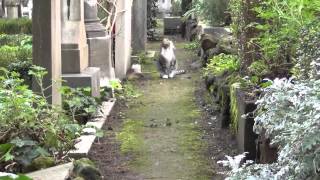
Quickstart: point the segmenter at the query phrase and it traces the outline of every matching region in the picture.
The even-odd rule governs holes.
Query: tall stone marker
[[[111,36],[107,34],[106,29],[100,22],[100,20],[97,15],[98,11],[97,6],[97,0],[85,0],[84,3],[85,22],[87,39],[88,44],[89,48],[89,67],[99,67],[101,71],[100,72],[102,79],[110,80],[115,78],[115,74],[113,65],[112,60],[112,49],[111,51],[112,41]]]
[[[131,65],[131,29],[132,5],[131,1],[125,0],[118,0],[117,3],[118,9],[122,12],[120,13],[119,13],[116,21],[115,34],[115,69],[116,77],[122,79],[126,77],[126,74]]]
[[[74,88],[83,87],[90,87],[92,91],[93,96],[100,96],[100,68],[92,67],[88,67],[89,64],[88,47],[86,36],[84,18],[84,0],[61,0],[61,4],[62,10],[61,14],[62,30],[61,28],[62,36],[62,45],[61,43],[62,51],[62,65],[63,79],[67,82],[64,84]]]
[[[61,94],[59,93],[59,89],[61,85],[60,81],[55,82],[53,81],[61,79],[61,38],[60,7],[60,1],[54,0],[34,0],[33,15],[33,64],[43,67],[48,71],[48,75],[44,79],[44,87],[51,87],[45,92],[47,96],[51,96],[48,99],[52,104],[59,105],[61,104]],[[39,87],[34,83],[33,90],[39,90]]]
[[[145,51],[145,47],[147,40],[147,0],[133,0],[132,11],[132,48],[133,52],[136,52]]]

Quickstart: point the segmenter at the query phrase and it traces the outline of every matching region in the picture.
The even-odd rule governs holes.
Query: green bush
[[[239,166],[233,169],[228,180],[267,180],[272,179],[295,180],[308,180],[319,179],[320,153],[320,123],[319,119],[320,110],[319,106],[320,102],[319,93],[320,95],[320,81],[316,80],[298,81],[293,84],[291,80],[283,79],[276,79],[271,86],[265,89],[263,97],[258,102],[258,108],[255,119],[254,130],[257,134],[265,135],[266,137],[271,139],[271,144],[277,146],[279,150],[277,162],[270,164],[254,164],[247,166]]]
[[[18,19],[0,19],[0,34],[32,34],[32,22],[30,19],[24,18],[20,18]]]
[[[32,58],[32,48],[31,48],[28,46],[6,46],[6,45],[0,47],[0,55],[1,53],[0,60],[0,67],[4,67],[6,68],[12,63],[16,63],[20,61],[22,62],[27,61],[27,62],[31,62]]]
[[[64,161],[67,154],[74,146],[76,142],[76,138],[79,137],[82,128],[69,117],[65,115],[63,110],[58,107],[52,106],[48,103],[46,97],[38,95],[30,90],[27,86],[23,84],[23,80],[19,79],[19,75],[14,72],[9,72],[3,68],[4,76],[0,76],[0,171],[17,173],[28,171],[37,160],[42,157],[50,157],[54,163]],[[43,77],[47,74],[42,67],[33,67],[30,73],[41,87]],[[46,86],[40,89],[46,89]]]
[[[90,119],[94,117],[94,116],[97,111],[99,104],[98,105],[98,100],[91,96],[91,89],[89,88],[78,88],[76,89],[68,87],[64,87],[62,88],[63,100],[63,107],[68,115],[70,116],[76,121],[80,124],[86,124]]]
[[[231,55],[222,54],[215,56],[211,59],[210,60],[205,69],[204,67],[204,76],[214,75],[215,76],[220,76],[227,72],[234,72],[239,70],[239,60],[237,56]]]
[[[32,37],[31,35],[23,34],[16,34],[12,35],[4,34],[0,34],[0,46],[5,46],[3,45],[12,46],[19,46],[25,44],[27,42],[29,42],[32,46]]]

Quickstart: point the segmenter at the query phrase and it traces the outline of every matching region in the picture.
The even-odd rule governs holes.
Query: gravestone
[[[64,0],[61,0],[61,9],[62,7],[61,16],[61,28],[62,36],[61,40],[62,56],[62,68],[63,78],[66,82],[64,84],[74,88],[83,87],[90,87],[92,90],[92,96],[99,96],[100,82],[100,69],[93,67],[88,67],[89,63],[88,58],[88,47],[86,37],[85,27],[84,20],[84,0],[72,0],[68,1]]]
[[[4,0],[0,0],[0,18],[3,18],[5,14],[4,5]]]
[[[125,0],[119,0],[117,1],[118,9],[122,11],[122,13],[119,13],[116,21],[115,34],[115,69],[116,77],[122,79],[126,77],[126,74],[131,65],[131,19],[132,15],[131,11],[132,9],[132,5],[131,1]]]
[[[132,48],[133,52],[136,52],[145,51],[145,47],[147,40],[147,0],[133,0],[132,11]]]
[[[164,34],[172,34],[181,33],[182,22],[181,17],[165,17],[164,20]]]
[[[48,74],[44,77],[43,81],[44,87],[50,87],[45,91],[45,95],[49,97],[48,101],[53,104],[60,105],[61,103],[61,95],[59,92],[61,85],[60,81],[61,77],[61,33],[60,14],[61,16],[60,7],[60,1],[44,0],[34,0],[33,15],[33,64],[46,68]],[[34,91],[39,91],[39,88],[35,82],[33,86]]]
[[[19,12],[20,0],[5,0],[6,16],[8,19],[12,19],[19,18]]]
[[[97,0],[84,0],[84,15],[86,32],[89,49],[89,67],[99,67],[101,71],[100,70],[100,74],[103,79],[114,79],[115,75],[114,68],[112,62],[112,55],[111,57],[112,52],[111,47],[112,41],[111,36],[107,34],[106,29],[100,22],[100,20],[97,15],[98,12],[97,7]]]

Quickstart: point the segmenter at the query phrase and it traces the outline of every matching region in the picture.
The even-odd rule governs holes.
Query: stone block
[[[164,20],[164,34],[172,34],[181,33],[181,29],[182,23],[181,17],[165,17]]]
[[[258,136],[253,132],[254,118],[250,116],[242,116],[253,112],[256,108],[256,106],[255,101],[247,100],[245,94],[245,92],[240,89],[236,89],[236,93],[238,112],[238,129],[236,137],[238,146],[240,152],[248,152],[247,158],[251,160],[255,160],[256,158],[256,140]]]
[[[78,44],[62,44],[62,73],[81,73],[84,69],[88,67],[88,47],[89,46],[85,45],[80,49]]]
[[[113,68],[112,58],[111,53],[112,55],[111,44],[111,37],[109,36],[101,36],[103,37],[99,37],[89,38],[87,39],[89,47],[89,66],[92,67],[99,67],[100,69],[100,75],[102,78],[113,79],[115,78],[114,67]]]
[[[97,97],[101,96],[100,95],[100,69],[95,67],[89,67],[80,73],[74,74],[64,74],[63,73],[62,78],[65,82],[62,84],[73,88],[77,88],[81,87],[85,88],[86,87],[90,87],[92,91],[92,96]]]
[[[70,163],[65,164],[42,170],[41,170],[27,174],[27,176],[33,179],[34,180],[64,180],[68,178],[70,171],[73,167],[73,163],[70,162]]]
[[[199,38],[201,34],[208,34],[213,36],[213,37],[218,39],[224,36],[232,35],[231,34],[231,30],[229,28],[221,27],[215,27],[203,25],[199,25],[198,30],[198,34]]]

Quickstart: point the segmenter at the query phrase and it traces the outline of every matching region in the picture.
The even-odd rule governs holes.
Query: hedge
[[[32,20],[25,18],[21,18],[17,19],[0,19],[0,34],[32,34]]]

